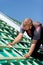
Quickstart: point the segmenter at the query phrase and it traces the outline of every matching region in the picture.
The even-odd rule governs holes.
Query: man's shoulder
[[[43,25],[39,22],[34,22],[33,20],[33,24],[34,26]]]

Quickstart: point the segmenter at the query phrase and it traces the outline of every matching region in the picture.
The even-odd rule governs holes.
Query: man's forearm
[[[32,54],[35,48],[35,45],[37,44],[33,43],[32,44],[29,51],[26,55],[24,55],[25,58],[29,58]]]
[[[35,48],[35,45],[37,44],[32,44],[29,51],[30,56],[33,52]]]
[[[20,33],[15,39],[13,42],[13,44],[14,44],[18,43],[21,39],[23,35]]]
[[[15,44],[19,42],[21,40],[17,38],[19,37],[16,37],[13,42],[13,44]]]
[[[30,48],[29,52],[30,56],[33,52],[37,43],[37,41],[33,41]]]

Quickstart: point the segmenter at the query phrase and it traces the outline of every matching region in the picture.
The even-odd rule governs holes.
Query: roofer
[[[42,24],[38,22],[33,22],[31,19],[27,18],[22,22],[20,29],[20,32],[13,42],[9,44],[11,45],[12,45],[12,46],[20,41],[22,37],[24,32],[25,32],[25,30],[28,35],[29,36],[30,36],[32,40],[31,45],[31,46],[28,53],[23,56],[26,58],[30,58],[28,57],[36,55],[37,57],[37,53],[36,53],[39,49],[40,46],[43,42],[43,35]]]

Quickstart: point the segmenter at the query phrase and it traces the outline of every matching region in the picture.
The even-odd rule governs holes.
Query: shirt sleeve
[[[20,33],[24,33],[25,31],[21,26],[20,29]]]
[[[41,35],[41,28],[39,26],[34,32],[33,40],[39,40]]]

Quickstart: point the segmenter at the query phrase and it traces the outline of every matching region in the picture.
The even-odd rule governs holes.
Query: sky
[[[43,0],[0,0],[0,11],[9,16],[15,19],[16,19],[21,22],[26,18],[30,18],[34,21],[38,21],[42,23],[43,25]]]

